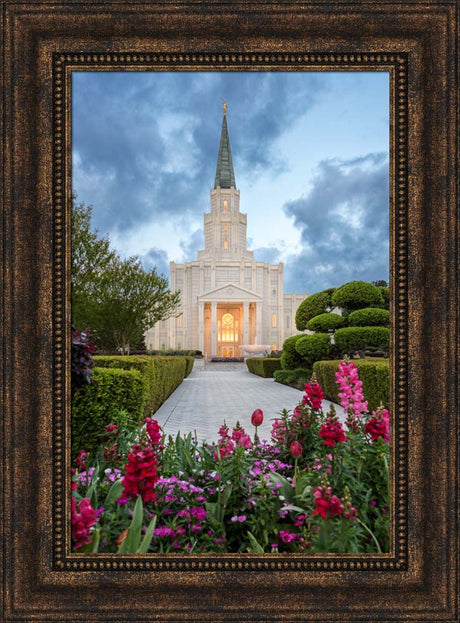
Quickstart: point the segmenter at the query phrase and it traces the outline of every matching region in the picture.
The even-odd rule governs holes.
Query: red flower
[[[343,442],[348,440],[342,428],[341,424],[336,417],[330,417],[326,419],[326,424],[321,424],[319,435],[324,438],[322,445],[327,445],[334,448],[335,443]]]
[[[142,447],[136,443],[128,454],[128,462],[125,466],[126,473],[122,481],[124,488],[122,495],[119,502],[126,502],[128,498],[135,498],[140,494],[142,497],[143,502],[156,501],[156,495],[154,491],[154,486],[158,479],[157,465],[156,456],[151,446]]]
[[[76,500],[72,495],[71,506],[72,517],[71,521],[72,529],[72,537],[75,543],[74,546],[77,549],[90,542],[90,528],[99,520],[96,516],[96,510],[91,507],[90,498],[85,498],[80,501],[78,508],[79,512],[77,512],[76,505]]]
[[[293,441],[290,446],[290,450],[291,454],[295,459],[299,458],[302,454],[302,446],[299,441]]]
[[[162,431],[158,421],[148,417],[144,419],[148,436],[152,444],[155,445],[159,444],[162,438]],[[160,445],[160,449],[164,448]]]
[[[376,412],[373,412],[373,416],[369,420],[364,427],[364,432],[370,435],[373,441],[377,441],[381,436],[384,442],[389,443],[389,411],[379,406]]]
[[[102,441],[107,441],[113,437],[117,437],[118,435],[118,426],[114,424],[110,424],[112,425],[107,426],[105,430],[105,432],[110,434],[102,436]]]
[[[83,448],[79,453],[75,460],[75,464],[80,470],[84,470],[86,466],[86,464],[85,460],[88,456],[88,454]]]
[[[315,381],[311,381],[311,382],[305,385],[305,394],[302,401],[304,405],[305,404],[311,407],[312,409],[317,410],[321,409],[324,396],[321,386]]]
[[[313,490],[316,508],[313,510],[312,514],[318,514],[324,519],[331,517],[342,515],[343,509],[344,507],[341,501],[337,496],[333,495],[331,487],[320,487]]]
[[[256,427],[261,425],[263,421],[263,411],[260,409],[256,409],[252,414],[251,419],[251,423]]]

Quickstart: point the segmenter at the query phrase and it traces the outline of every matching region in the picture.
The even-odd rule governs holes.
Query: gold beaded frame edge
[[[189,54],[166,52],[162,54],[121,52],[115,53],[68,53],[64,51],[53,54],[53,214],[54,226],[53,249],[53,346],[54,350],[53,485],[55,504],[53,512],[53,568],[62,571],[126,570],[183,571],[250,570],[284,571],[407,570],[407,485],[408,481],[407,406],[407,220],[408,155],[407,150],[408,55],[403,53],[300,53],[277,54],[269,53],[221,54],[205,53]],[[174,554],[122,555],[88,554],[70,554],[70,364],[68,355],[70,340],[70,237],[71,169],[70,141],[71,129],[71,73],[78,70],[93,71],[237,71],[388,71],[390,80],[390,249],[391,339],[390,383],[391,391],[391,435],[390,554],[297,555],[287,558],[279,555],[233,554],[179,556]]]

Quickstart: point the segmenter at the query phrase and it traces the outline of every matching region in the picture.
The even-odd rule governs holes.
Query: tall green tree
[[[101,238],[96,231],[91,231],[91,207],[73,204],[72,213],[72,322],[78,328],[83,329],[89,327],[99,348],[105,350],[120,350],[125,353],[142,342],[145,331],[161,320],[165,320],[176,313],[180,300],[180,292],[170,292],[166,277],[157,274],[155,269],[145,271],[138,257],[131,257],[123,261],[110,247],[109,238]]]

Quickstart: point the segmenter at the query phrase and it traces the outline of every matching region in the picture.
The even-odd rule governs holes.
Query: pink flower
[[[86,466],[86,461],[85,461],[88,456],[88,453],[83,449],[81,449],[75,460],[75,464],[79,470],[84,470]]]
[[[143,502],[156,501],[156,495],[154,492],[154,487],[159,478],[158,478],[156,455],[151,446],[141,446],[136,443],[128,454],[128,462],[125,466],[126,473],[122,481],[124,488],[119,502],[122,503],[126,502],[128,498],[135,498],[141,494]]]
[[[108,425],[105,429],[105,432],[109,434],[102,436],[102,441],[107,441],[111,439],[112,438],[117,437],[119,432],[118,427],[118,426],[114,424],[110,424],[112,425]]]
[[[335,373],[336,381],[339,386],[340,392],[338,394],[343,408],[347,410],[350,406],[352,412],[355,417],[362,417],[362,412],[367,412],[368,404],[364,399],[362,388],[362,382],[359,380],[357,366],[352,362],[341,361],[339,365],[338,372]]]
[[[78,513],[76,506],[76,500],[72,495],[71,502],[71,512],[72,516],[71,520],[72,530],[72,537],[74,541],[74,547],[77,549],[85,545],[90,543],[90,528],[99,520],[98,517],[97,511],[91,507],[90,498],[85,498],[81,500],[78,506]]]
[[[303,448],[302,450],[302,446],[299,441],[293,441],[290,446],[290,450],[291,454],[295,459],[299,458],[302,454]]]
[[[256,409],[252,414],[251,419],[251,423],[256,427],[260,426],[262,424],[263,420],[263,411],[260,409]]]
[[[148,436],[152,445],[159,445],[162,440],[162,431],[160,426],[157,420],[147,417],[145,420],[145,424]],[[160,445],[160,449],[164,449],[162,445]]]

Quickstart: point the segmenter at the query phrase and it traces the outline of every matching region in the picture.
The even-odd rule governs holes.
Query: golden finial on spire
[[[225,117],[227,109],[227,104],[221,96],[221,100],[223,105],[223,113]]]

